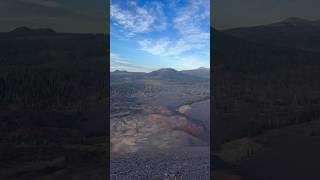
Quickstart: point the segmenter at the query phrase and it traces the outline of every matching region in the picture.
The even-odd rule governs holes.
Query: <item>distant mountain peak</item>
[[[21,27],[19,27],[11,31],[11,33],[18,33],[31,32],[32,30],[30,28],[23,26]]]
[[[125,73],[129,71],[121,70],[115,70],[114,73]]]
[[[285,27],[289,27],[310,26],[310,27],[317,26],[317,27],[320,26],[320,20],[310,20],[302,18],[296,17],[290,17],[278,22],[270,24],[265,25],[263,26],[268,26]]]
[[[320,21],[312,20],[308,20],[300,18],[292,17],[294,18],[287,18],[286,20],[270,24],[263,25],[251,27],[238,28],[222,31],[226,34],[230,35],[234,37],[240,38],[246,41],[250,41],[256,43],[281,47],[291,48],[312,51],[320,52],[320,46],[319,42],[320,36]]]
[[[161,68],[161,69],[153,71],[154,72],[166,73],[171,72],[178,72],[178,71],[172,68]]]
[[[190,70],[186,70],[180,71],[181,73],[193,76],[201,77],[206,78],[210,78],[210,69],[208,68],[202,67],[198,67],[200,68]]]
[[[303,18],[295,17],[288,17],[290,18],[287,18],[281,22],[285,23],[308,23],[312,21]]]
[[[296,17],[291,17],[286,19],[285,19],[282,21],[275,23],[271,24],[271,26],[289,26],[287,25],[292,26],[316,26],[320,25],[320,21],[314,21],[302,18]]]
[[[33,33],[38,34],[52,34],[57,32],[49,28],[45,28],[33,29],[23,26],[22,26],[20,27],[19,27],[9,32],[12,33],[27,34]]]
[[[180,76],[180,73],[176,70],[172,68],[161,68],[163,69],[156,70],[149,73],[150,78],[151,77],[162,78],[171,78],[175,77]]]
[[[209,68],[204,67],[200,67],[197,69],[202,70],[209,70]]]
[[[172,68],[162,68],[158,70],[161,71],[178,71]]]

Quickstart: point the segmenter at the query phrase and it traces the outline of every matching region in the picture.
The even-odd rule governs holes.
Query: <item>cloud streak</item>
[[[112,53],[111,51],[110,56],[110,70],[111,72],[117,70],[124,70],[132,72],[150,72],[154,70],[156,69],[150,67],[139,65],[133,64],[131,63],[127,60],[123,58],[118,54]]]
[[[110,9],[110,14],[111,18],[114,22],[116,24],[125,29],[127,33],[131,36],[135,35],[137,33],[142,33],[149,32],[155,30],[162,30],[166,28],[167,24],[166,19],[160,17],[164,17],[163,14],[162,4],[160,3],[153,3],[150,5],[141,7],[136,4],[135,2],[130,2],[132,3],[129,3],[130,8],[126,9],[121,8],[119,5],[115,4],[111,4]]]
[[[149,3],[154,1],[129,1],[129,4],[120,4],[124,1],[118,0],[114,0],[111,6],[111,36],[116,39],[115,44],[115,48],[116,52],[122,52],[122,45],[135,49],[137,52],[132,51],[135,57],[140,57],[139,62],[154,60],[157,61],[157,67],[175,66],[176,69],[179,65],[183,68],[188,68],[203,66],[207,67],[210,66],[209,57],[206,53],[210,48],[210,0],[179,0],[161,1],[164,3]],[[137,60],[131,59],[127,62],[134,62]],[[130,55],[125,55],[129,57]]]
[[[142,51],[143,50],[154,55],[169,56],[176,56],[188,51],[193,50],[198,50],[206,47],[209,45],[210,37],[209,21],[210,17],[210,7],[208,6],[209,2],[208,0],[203,0],[199,1],[189,1],[189,5],[183,8],[177,9],[176,16],[173,20],[173,27],[177,30],[179,34],[179,38],[171,40],[167,38],[163,39],[144,39],[139,41]]]

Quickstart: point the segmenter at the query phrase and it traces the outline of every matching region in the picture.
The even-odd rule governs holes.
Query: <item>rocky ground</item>
[[[111,161],[111,171],[110,175],[112,180],[135,180],[139,179],[144,180],[152,179],[171,180],[196,180],[210,180],[210,158],[208,158],[210,153],[208,147],[190,147],[188,148],[183,148],[166,150],[154,152],[154,151],[134,153],[117,156],[112,156]]]
[[[111,140],[110,138],[111,146],[111,153],[116,154],[127,153],[147,150],[151,148],[162,149],[182,147],[193,146],[199,146],[208,145],[209,141],[207,135],[209,134],[203,126],[194,122],[183,115],[179,115],[162,106],[157,106],[145,105],[141,107],[143,112],[139,113],[134,113],[127,115],[111,118],[110,130]]]
[[[142,180],[146,179],[183,180],[205,180],[210,179],[210,136],[210,129],[204,121],[209,121],[209,111],[199,116],[191,111],[193,108],[193,104],[208,100],[210,96],[209,80],[187,76],[174,70],[166,69],[157,71],[146,74],[141,73],[117,72],[111,74],[111,110],[110,123],[111,179],[114,180]],[[202,103],[200,108],[210,105]],[[203,108],[202,109],[207,110],[210,108]]]

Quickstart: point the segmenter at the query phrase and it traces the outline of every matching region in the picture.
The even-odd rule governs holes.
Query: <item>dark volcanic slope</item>
[[[214,137],[216,144],[233,138],[253,135],[270,128],[275,128],[297,122],[301,122],[312,119],[319,114],[317,110],[320,101],[319,91],[320,87],[317,80],[320,75],[320,57],[319,53],[305,51],[283,47],[282,48],[261,43],[255,43],[239,38],[231,36],[223,32],[212,30],[213,34],[212,40],[214,76],[213,92],[215,103],[214,112]]]
[[[189,70],[185,70],[181,71],[182,73],[194,76],[206,78],[210,78],[210,69],[206,68],[197,68],[199,69]]]
[[[199,102],[209,99],[210,92],[208,79],[187,75],[173,69],[162,69],[149,73],[136,73],[120,71],[111,72],[111,118],[110,122],[111,126],[111,136],[112,152],[115,154],[126,152],[138,151],[152,147],[165,148],[192,146],[200,146],[208,143],[209,127],[209,113],[205,113],[200,116],[194,117],[197,114],[193,112],[181,114],[177,111],[179,107],[188,104],[189,109],[193,110],[193,104],[198,108],[209,111],[209,109],[204,107],[208,107],[208,104]]]
[[[32,29],[21,27],[7,33],[0,33],[1,65],[35,65],[55,63],[56,66],[63,64],[61,63],[72,65],[72,62],[86,59],[83,57],[104,57],[107,51],[106,47],[107,43],[107,36],[102,34],[84,34],[62,33],[55,32],[54,30],[48,29]]]
[[[271,24],[252,27],[248,27],[231,29],[224,31],[226,33],[249,41],[262,43],[280,46],[287,47],[297,48],[306,50],[310,50],[320,52],[320,21],[310,21],[305,19],[295,18],[289,18],[283,21]]]
[[[62,101],[80,101],[93,95],[97,95],[97,91],[103,91],[106,78],[106,65],[105,60],[107,52],[107,35],[61,33],[57,33],[49,29],[31,29],[22,27],[7,33],[0,33],[0,67],[1,71],[0,76],[0,103],[9,103],[32,104],[36,105],[43,103],[54,105],[64,106],[66,102]]]
[[[318,62],[317,60],[320,56],[320,54],[306,51],[300,49],[283,47],[273,45],[269,44],[264,44],[263,41],[253,42],[250,41],[250,38],[246,39],[241,37],[236,37],[225,31],[221,32],[221,31],[212,30],[213,38],[211,39],[213,51],[212,55],[213,59],[213,67],[218,66],[218,68],[223,66],[227,68],[233,68],[240,67],[236,69],[238,70],[246,68],[249,72],[247,73],[256,73],[265,72],[271,70],[268,68],[282,68],[283,66],[301,64],[309,64],[314,62]]]
[[[110,121],[111,129],[110,133],[111,145],[111,177],[113,180],[124,179],[209,179],[210,166],[209,145],[209,129],[204,122],[208,120],[207,113],[194,119],[189,117],[187,113],[182,114],[177,111],[179,107],[188,104],[192,109],[194,103],[198,109],[209,104],[199,102],[207,100],[210,96],[209,79],[182,73],[173,69],[168,68],[155,71],[148,73],[135,73],[120,71],[111,72],[111,117]]]
[[[253,174],[258,177],[262,177],[266,179],[280,180],[287,179],[293,180],[308,179],[319,179],[320,177],[318,166],[320,159],[319,153],[320,149],[319,139],[320,141],[320,125],[319,121],[317,121],[291,126],[276,130],[273,130],[255,138],[255,140],[261,144],[263,148],[257,152],[257,154],[250,158],[240,162],[241,170]]]
[[[181,82],[192,83],[200,81],[206,81],[203,76],[196,75],[195,73],[186,73],[183,71],[178,71],[174,69],[168,68],[163,68],[165,69],[161,69],[148,73],[146,76],[146,77],[156,79],[168,80],[177,82]],[[194,71],[196,70],[192,70],[190,71]]]
[[[48,29],[31,29],[22,27],[6,33],[0,33],[0,147],[0,179],[103,179],[106,175],[106,164],[107,125],[106,116],[106,87],[107,68],[106,60],[108,56],[107,35],[61,33]]]

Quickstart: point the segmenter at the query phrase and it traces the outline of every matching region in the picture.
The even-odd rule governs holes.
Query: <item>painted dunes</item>
[[[111,153],[114,154],[131,153],[129,152],[143,151],[153,149],[164,149],[189,146],[201,146],[206,144],[205,140],[202,138],[205,133],[205,128],[201,125],[196,123],[184,116],[177,114],[162,106],[145,106],[143,108],[145,113],[128,116],[114,119],[111,123]]]

